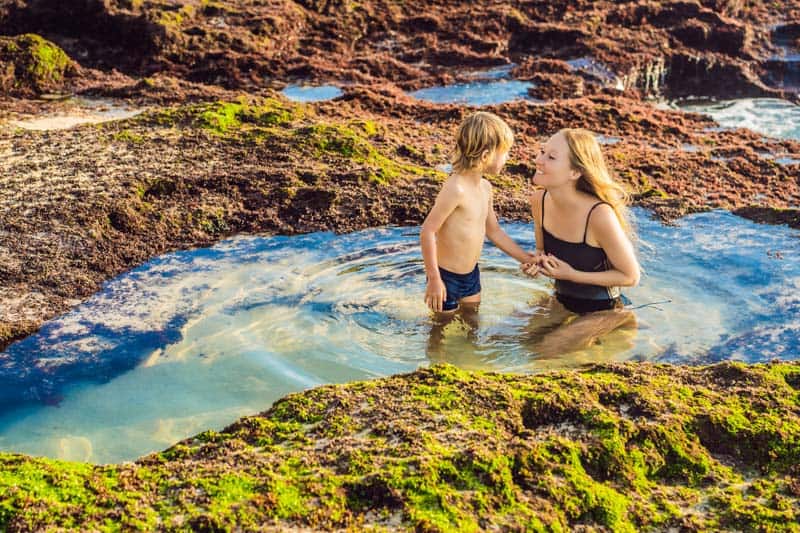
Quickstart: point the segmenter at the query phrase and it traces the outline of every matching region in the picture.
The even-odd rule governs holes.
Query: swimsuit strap
[[[583,239],[583,244],[587,244],[586,239],[588,231],[589,221],[593,210],[598,206],[603,204],[610,205],[607,202],[601,201],[593,205],[590,209],[587,215],[584,234]]]

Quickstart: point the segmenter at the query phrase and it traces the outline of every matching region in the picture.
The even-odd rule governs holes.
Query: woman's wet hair
[[[565,138],[569,147],[569,156],[571,167],[582,174],[577,183],[578,190],[588,193],[609,204],[614,211],[624,231],[632,237],[634,233],[627,207],[630,197],[628,190],[614,178],[605,161],[598,141],[593,133],[589,130],[577,128],[566,128],[559,131]]]
[[[474,169],[479,165],[482,153],[487,150],[490,154],[497,150],[509,150],[513,143],[513,133],[510,128],[501,118],[494,114],[482,111],[471,114],[462,122],[457,131],[455,151],[451,163],[455,171]]]

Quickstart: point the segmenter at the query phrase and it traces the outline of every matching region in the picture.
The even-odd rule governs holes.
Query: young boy
[[[451,314],[465,304],[474,308],[480,301],[481,288],[478,262],[485,236],[503,251],[522,263],[534,262],[535,257],[521,249],[500,227],[493,209],[491,184],[483,178],[483,174],[498,174],[504,166],[513,141],[512,131],[504,121],[492,113],[476,112],[465,119],[458,129],[453,163],[453,172],[444,184],[436,199],[434,206],[422,225],[420,238],[427,279],[425,298],[426,305],[435,312]]]

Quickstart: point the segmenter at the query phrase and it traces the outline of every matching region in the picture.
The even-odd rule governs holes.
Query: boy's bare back
[[[453,160],[454,173],[447,179],[420,230],[420,240],[427,281],[425,300],[429,308],[436,312],[457,310],[461,303],[475,305],[480,302],[481,285],[478,264],[484,241],[487,237],[502,250],[521,262],[529,261],[530,256],[515,243],[501,228],[493,209],[491,184],[481,176],[485,174],[498,174],[505,164],[513,139],[513,134],[507,124],[494,114],[476,111],[462,122],[456,135],[456,148]]]
[[[486,233],[486,221],[490,211],[491,185],[486,179],[477,179],[453,173],[446,181],[440,193],[441,199],[445,201],[451,200],[457,202],[455,208],[444,221],[437,233],[437,255],[439,266],[449,271],[462,274],[471,272],[479,260]]]

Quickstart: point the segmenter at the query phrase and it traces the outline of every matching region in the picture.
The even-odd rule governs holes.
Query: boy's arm
[[[500,226],[493,208],[493,192],[490,187],[489,208],[486,223],[486,236],[501,250],[521,263],[528,263],[533,261],[534,256],[525,251],[510,237],[506,233]]]
[[[425,297],[426,304],[434,311],[441,311],[446,295],[446,291],[439,272],[437,251],[436,234],[446,220],[459,204],[461,200],[461,190],[451,181],[447,181],[439,193],[431,210],[422,225],[420,233],[420,242],[427,280],[427,285]]]

